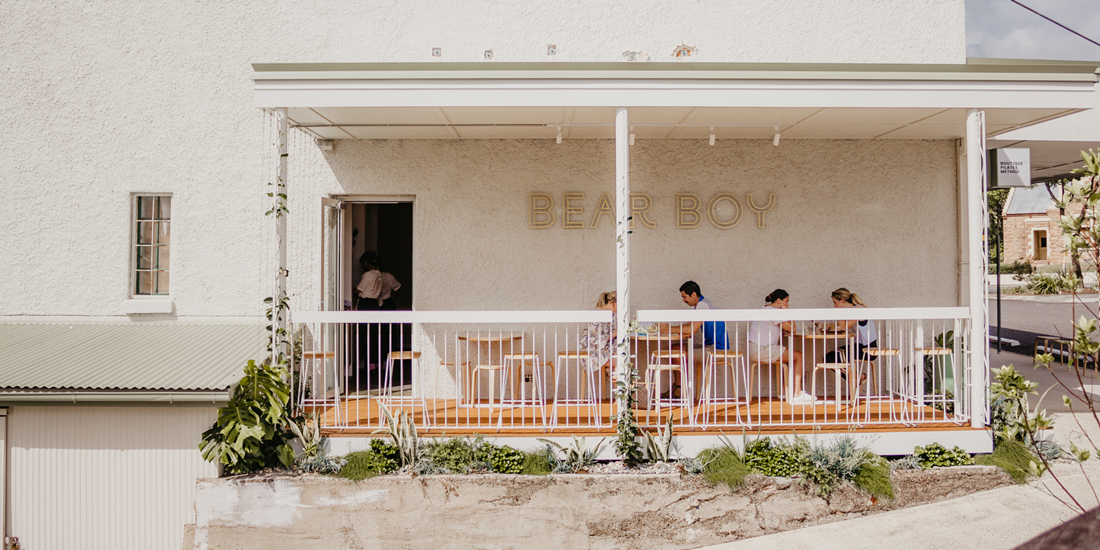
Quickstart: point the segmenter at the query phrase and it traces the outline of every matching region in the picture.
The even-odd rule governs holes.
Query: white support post
[[[615,141],[616,149],[616,287],[617,317],[616,348],[618,352],[618,381],[627,382],[624,366],[630,361],[629,339],[630,303],[629,285],[630,281],[629,248],[631,207],[630,202],[629,173],[629,129],[628,112],[626,108],[618,108],[616,115]],[[622,407],[621,400],[617,406]]]
[[[287,256],[286,239],[287,234],[286,199],[288,168],[288,121],[286,108],[275,108],[278,136],[278,151],[277,180],[272,193],[273,201],[272,205],[276,236],[276,274],[272,306],[274,315],[272,321],[272,366],[278,365],[277,359],[280,352],[290,350],[280,350],[279,331],[286,328],[285,312],[280,308],[280,302],[286,295]]]
[[[982,110],[970,109],[967,116],[966,133],[967,187],[967,228],[969,289],[968,302],[970,309],[969,352],[968,363],[971,384],[970,393],[972,420],[972,427],[979,428],[985,427],[986,423],[988,384],[987,380],[988,364],[988,320],[986,282],[988,252],[986,235],[988,223],[984,193],[986,174],[986,153],[985,114]]]

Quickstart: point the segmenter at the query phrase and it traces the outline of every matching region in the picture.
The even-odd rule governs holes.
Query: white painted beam
[[[630,348],[628,342],[631,311],[630,292],[630,219],[631,213],[629,175],[629,116],[627,108],[619,107],[616,113],[615,141],[616,163],[616,275],[617,329],[615,341],[618,355],[618,366],[615,370],[618,383],[628,383],[625,370],[623,366],[630,362]],[[616,405],[620,410],[624,403],[620,402]]]
[[[986,141],[985,114],[983,110],[969,109],[967,117],[966,149],[967,153],[967,228],[969,289],[968,304],[971,312],[968,366],[970,373],[971,388],[972,426],[976,428],[985,426],[986,420],[988,357],[988,319],[986,281],[988,252],[986,239],[988,218],[985,213],[984,186],[986,170]]]

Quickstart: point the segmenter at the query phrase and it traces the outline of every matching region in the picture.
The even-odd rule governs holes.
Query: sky
[[[1100,48],[1008,0],[966,0],[967,57],[1075,60],[1100,61]],[[1019,0],[1024,4],[1086,36],[1100,43],[1100,0]]]

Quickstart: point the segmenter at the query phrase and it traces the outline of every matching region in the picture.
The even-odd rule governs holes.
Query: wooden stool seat
[[[953,349],[947,348],[934,347],[932,348],[921,348],[917,349],[918,352],[924,355],[932,356],[949,355],[953,353]]]
[[[390,360],[407,360],[420,359],[421,356],[421,352],[409,351],[397,351],[395,352],[391,352],[386,356]]]
[[[896,356],[901,352],[897,349],[879,348],[865,348],[864,352],[869,356],[875,357]]]

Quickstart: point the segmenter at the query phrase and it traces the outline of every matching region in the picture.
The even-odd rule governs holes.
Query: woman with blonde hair
[[[846,331],[855,326],[855,343],[856,347],[854,359],[861,361],[873,361],[877,358],[866,353],[867,348],[877,348],[877,332],[873,321],[865,320],[848,320],[838,321],[824,327],[829,330]],[[867,308],[859,296],[845,288],[838,288],[832,292],[831,299],[835,308]],[[846,362],[848,358],[853,357],[850,349],[844,348],[827,353],[825,358],[826,362],[831,363]],[[860,384],[866,379],[866,373],[860,376]],[[845,374],[841,373],[845,379]]]
[[[615,317],[617,310],[616,291],[602,292],[598,297],[595,309],[600,310],[609,310],[613,312],[613,319],[611,323],[589,323],[582,334],[579,343],[580,351],[588,353],[587,367],[589,372],[583,374],[586,378],[599,377],[599,384],[600,392],[596,395],[602,395],[602,381],[606,378],[605,371],[610,371],[614,354],[614,341],[616,333],[616,326]]]

